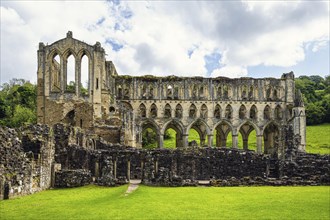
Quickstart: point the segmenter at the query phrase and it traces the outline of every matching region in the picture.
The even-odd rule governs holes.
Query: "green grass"
[[[306,152],[311,153],[330,154],[330,123],[324,124],[311,126],[307,126],[306,135]]]
[[[128,187],[126,186],[107,188],[108,187],[88,186],[79,188],[50,190],[12,200],[0,201],[0,220],[11,219],[330,219],[330,203],[329,199],[330,187],[325,186],[315,187],[201,187],[176,187],[178,188],[140,186],[137,190],[127,196],[123,195]]]

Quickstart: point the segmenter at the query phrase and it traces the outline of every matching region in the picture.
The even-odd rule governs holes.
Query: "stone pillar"
[[[143,181],[144,177],[144,162],[145,161],[141,160],[141,181]]]
[[[188,134],[183,134],[182,136],[183,146],[184,148],[188,146]]]
[[[227,147],[226,144],[227,138],[223,137],[221,137],[220,140],[220,147]]]
[[[114,179],[116,179],[117,171],[117,160],[116,158],[113,162],[113,173]]]
[[[298,150],[304,152],[305,152],[306,142],[306,121],[305,108],[303,107],[295,107],[293,108],[294,114],[294,119],[293,123],[294,135],[300,135],[300,145],[298,146]]]
[[[232,148],[233,148],[237,149],[238,147],[238,135],[236,134],[234,135],[232,135]]]
[[[159,143],[158,147],[161,148],[163,148],[164,140],[164,135],[162,134],[160,134],[159,139]]]
[[[213,135],[211,134],[212,135],[208,135],[208,147],[212,147],[213,145]]]
[[[99,176],[99,162],[95,162],[95,177],[98,178]]]
[[[155,169],[154,167],[155,171],[155,174],[158,174],[158,158],[156,158],[155,161]]]
[[[60,65],[61,71],[60,78],[61,90],[62,95],[66,89],[67,68],[67,60],[63,60],[65,59],[61,56],[60,57]]]
[[[257,135],[257,153],[262,153],[262,137],[264,136],[260,135]]]
[[[130,160],[128,160],[127,163],[127,180],[130,181]]]
[[[205,144],[205,136],[204,136],[200,138],[200,147],[203,147]]]
[[[248,139],[244,139],[243,137],[243,148],[244,150],[248,150]]]
[[[77,58],[76,57],[75,68],[75,94],[78,98],[80,94],[81,75],[81,61]]]

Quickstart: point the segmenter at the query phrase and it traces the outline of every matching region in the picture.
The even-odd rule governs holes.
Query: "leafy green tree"
[[[310,103],[306,106],[306,117],[307,125],[321,124],[322,123],[326,113],[326,110],[323,108],[324,107],[318,104]]]
[[[23,79],[12,79],[9,83],[5,83],[1,86],[0,95],[0,125],[11,127],[18,127],[27,123],[36,123],[36,85],[30,83],[30,82]]]
[[[23,125],[29,124],[36,123],[36,116],[35,112],[31,109],[20,105],[17,105],[15,108],[14,115],[12,118],[12,120],[10,122],[11,127],[19,127]]]

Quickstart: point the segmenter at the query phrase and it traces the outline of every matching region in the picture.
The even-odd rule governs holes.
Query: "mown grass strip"
[[[330,219],[330,187],[325,186],[313,187],[199,187],[180,187],[176,188],[140,186],[137,190],[124,197],[127,186],[107,188],[108,187],[89,186],[72,189],[49,190],[32,195],[5,201],[0,201],[0,219],[6,219]]]

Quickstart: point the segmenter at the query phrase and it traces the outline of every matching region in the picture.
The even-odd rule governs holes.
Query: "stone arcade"
[[[223,77],[213,78],[168,76],[164,77],[145,76],[137,77],[118,75],[113,62],[105,60],[105,51],[98,42],[93,46],[73,38],[72,32],[68,31],[66,38],[49,45],[39,44],[38,56],[37,107],[38,124],[16,130],[0,127],[0,199],[28,194],[52,187],[73,187],[92,183],[110,186],[127,183],[130,179],[141,179],[143,184],[170,186],[197,185],[200,180],[207,180],[211,185],[218,186],[245,185],[312,185],[329,184],[329,155],[324,156],[305,153],[306,135],[305,111],[300,92],[295,92],[294,76],[292,72],[284,74],[280,79],[270,78],[257,79],[251,78],[228,79]],[[156,133],[158,149],[147,150],[142,147],[142,132],[150,128]],[[164,132],[170,128],[176,131],[176,149],[164,149]],[[200,137],[200,147],[188,143],[189,129],[195,129]],[[256,133],[257,151],[250,150],[248,140],[252,130]],[[73,57],[75,61],[74,74],[69,77],[68,62]],[[228,133],[232,134],[232,146],[226,148]],[[83,72],[82,59],[88,59],[87,69]],[[239,140],[243,142],[243,149],[238,149]],[[86,86],[83,79],[89,79]],[[241,133],[242,141],[237,137]]]

